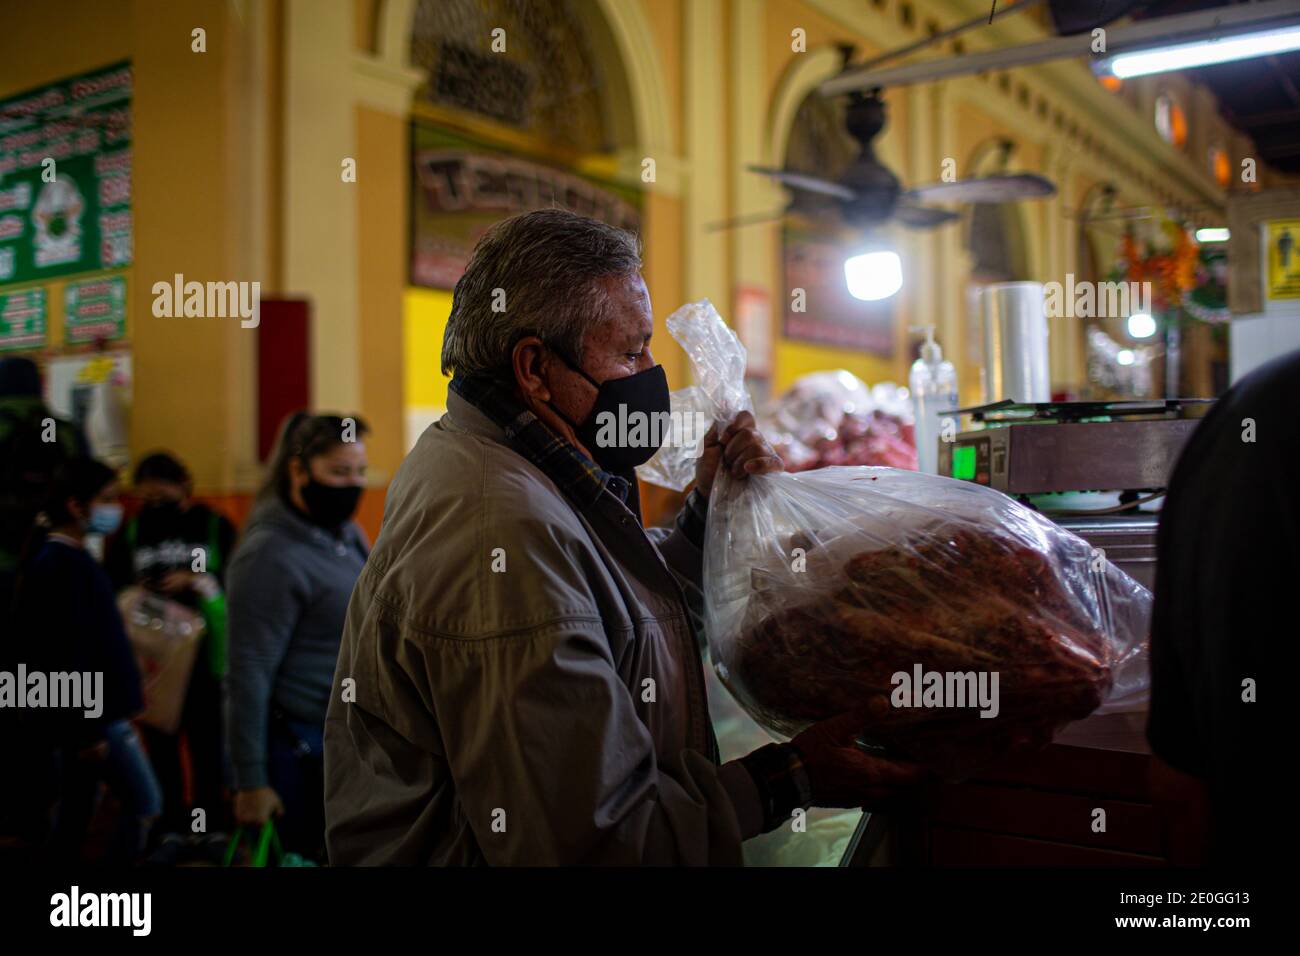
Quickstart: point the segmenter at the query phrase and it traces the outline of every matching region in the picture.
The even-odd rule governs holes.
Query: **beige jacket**
[[[762,829],[758,792],[738,762],[716,766],[699,649],[678,578],[698,583],[702,555],[678,528],[643,530],[627,507],[608,489],[588,508],[577,507],[539,468],[506,445],[503,430],[454,392],[446,415],[424,433],[390,485],[382,527],[349,605],[324,737],[327,843],[334,864],[741,864],[741,842]]]

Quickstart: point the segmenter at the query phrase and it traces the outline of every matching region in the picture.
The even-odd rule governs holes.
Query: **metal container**
[[[1012,282],[989,285],[983,289],[981,297],[985,351],[985,402],[990,403],[1008,399],[1022,403],[1050,402],[1048,327],[1044,304],[1044,285],[1036,282]]]
[[[1089,544],[1103,551],[1107,559],[1149,590],[1154,590],[1157,548],[1158,514],[1141,512],[1133,515],[1095,516],[1082,515],[1054,517],[1056,523],[1082,538]]]

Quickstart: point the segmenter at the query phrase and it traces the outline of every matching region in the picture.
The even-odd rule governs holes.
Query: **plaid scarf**
[[[570,443],[556,434],[520,402],[509,388],[491,376],[477,375],[465,377],[454,376],[448,387],[503,429],[511,446],[545,473],[572,501],[584,508],[594,503],[606,489],[616,495],[641,522],[639,495],[634,473],[622,475],[605,471]]]

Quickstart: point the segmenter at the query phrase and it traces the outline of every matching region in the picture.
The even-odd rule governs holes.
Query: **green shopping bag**
[[[253,850],[249,865],[255,867],[279,866],[284,867],[315,867],[316,863],[295,853],[285,853],[282,847],[272,819],[268,819],[263,825]],[[223,863],[223,867],[231,867],[243,836],[245,828],[239,825],[234,832],[228,845]]]

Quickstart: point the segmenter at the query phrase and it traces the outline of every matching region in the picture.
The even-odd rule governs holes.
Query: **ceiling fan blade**
[[[1056,186],[1044,176],[1028,173],[1017,173],[946,182],[933,183],[909,190],[901,197],[914,202],[965,203],[997,203],[1049,197],[1056,193]]]
[[[894,218],[899,222],[908,227],[926,229],[933,228],[961,218],[961,214],[946,210],[915,205],[900,204],[894,209]]]
[[[777,220],[784,218],[789,209],[783,208],[766,212],[738,216],[723,220],[711,222],[705,225],[705,231],[714,232],[754,224]]]
[[[810,175],[791,171],[750,165],[746,167],[751,171],[773,178],[792,188],[827,195],[841,200],[850,201],[856,198],[856,194],[851,190],[834,182]]]

